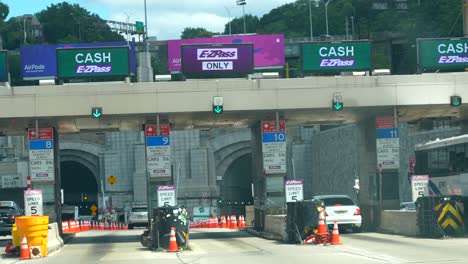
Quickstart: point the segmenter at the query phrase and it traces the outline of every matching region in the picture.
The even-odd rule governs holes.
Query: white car
[[[148,221],[149,223],[148,214],[148,207],[146,206],[133,206],[129,215],[128,220],[128,229],[132,229],[136,226],[144,227],[148,227]]]
[[[321,195],[319,196],[314,196],[313,199],[319,200],[323,202],[325,207],[325,219],[326,223],[332,230],[335,219],[336,220],[340,229],[351,228],[355,232],[360,232],[362,222],[361,211],[357,204],[353,200],[352,198],[346,195]]]

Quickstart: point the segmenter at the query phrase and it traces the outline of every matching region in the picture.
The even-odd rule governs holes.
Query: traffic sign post
[[[175,206],[177,205],[176,190],[176,186],[174,185],[168,185],[164,186],[157,186],[158,206],[158,207],[169,206]]]
[[[112,185],[116,183],[117,182],[117,178],[114,176],[112,175],[107,178],[107,182]]]
[[[335,111],[339,111],[343,110],[344,105],[342,101],[343,100],[342,95],[341,93],[337,92],[335,94],[334,92],[332,103],[332,109]]]
[[[386,117],[384,118],[378,118],[376,121],[376,142],[377,160],[377,164],[381,164],[381,169],[398,169],[400,165],[399,144],[399,128],[394,128],[393,121],[393,117]]]
[[[279,131],[277,131],[276,126],[276,121],[262,121],[262,141],[263,163],[263,167],[266,174],[286,173],[286,123],[283,119],[279,123]]]
[[[139,34],[144,34],[144,23],[141,21],[136,21],[135,23],[136,33]]]
[[[302,179],[298,179],[296,180],[286,180],[285,183],[285,191],[286,201],[287,203],[292,202],[304,201],[303,194],[303,181]]]
[[[39,215],[43,215],[43,205],[42,194],[42,190],[25,190],[24,192],[25,210],[25,214],[26,216]]]
[[[147,169],[150,178],[166,177],[170,177],[172,175],[171,166],[170,134],[170,128],[168,124],[161,124],[159,128],[161,134],[157,135],[156,125],[146,125],[145,131],[146,135],[146,149]]]
[[[29,147],[29,160],[31,179],[33,181],[55,181],[54,154],[54,145],[53,128],[40,128],[37,135],[35,129],[28,129]]]
[[[213,99],[213,113],[218,114],[222,114],[223,112],[223,97],[219,96],[214,96]]]

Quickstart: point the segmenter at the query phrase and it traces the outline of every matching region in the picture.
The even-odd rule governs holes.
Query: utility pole
[[[145,38],[144,41],[146,48],[146,52],[148,52],[148,31],[147,14],[147,9],[146,0],[144,0],[144,5],[145,21],[145,36],[144,34]]]
[[[313,0],[308,0],[309,6],[309,16],[310,22],[309,20],[310,24],[310,40],[313,41],[313,33],[312,18],[312,14],[311,1]]]
[[[238,0],[236,1],[237,5],[241,5],[242,6],[243,14],[243,20],[244,26],[243,24],[244,28],[244,34],[246,34],[246,27],[245,14],[245,10],[246,0]]]
[[[468,0],[463,0],[463,33],[464,37],[468,37]]]

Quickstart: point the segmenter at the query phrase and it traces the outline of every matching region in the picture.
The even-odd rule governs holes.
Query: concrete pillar
[[[252,173],[254,188],[254,210],[255,216],[254,227],[259,230],[263,230],[264,226],[265,213],[266,209],[265,201],[266,197],[266,180],[265,176],[263,172],[262,151],[261,124],[261,121],[258,121],[256,125],[252,127],[251,131],[252,133]]]
[[[137,53],[138,62],[137,73],[137,81],[140,82],[152,82],[154,81],[153,70],[151,64],[151,54],[148,52],[141,52]]]
[[[358,176],[360,185],[360,189],[358,195],[358,200],[361,210],[363,221],[363,228],[367,230],[375,230],[378,224],[379,208],[377,178],[378,177],[376,166],[377,162],[376,155],[376,141],[375,118],[370,118],[364,120],[357,124],[359,129],[358,135],[359,163],[359,174]]]

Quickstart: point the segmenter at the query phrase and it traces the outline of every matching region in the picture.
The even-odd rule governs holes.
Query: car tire
[[[352,230],[354,233],[360,233],[361,231],[361,227],[353,227]]]

